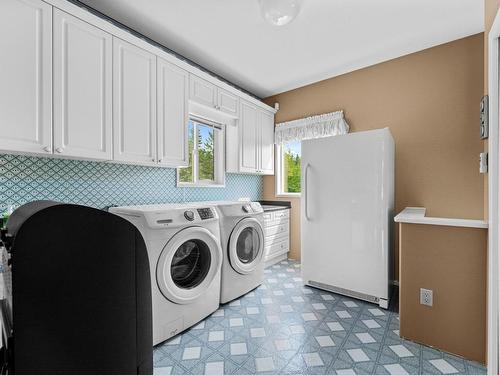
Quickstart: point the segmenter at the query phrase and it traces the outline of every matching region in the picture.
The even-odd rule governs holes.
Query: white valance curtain
[[[337,111],[291,121],[277,124],[275,130],[275,143],[280,144],[292,141],[299,141],[309,139],[319,138],[344,134],[349,133],[349,126],[345,120],[344,117],[343,111]]]

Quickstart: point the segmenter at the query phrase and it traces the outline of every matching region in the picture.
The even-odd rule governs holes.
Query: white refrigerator
[[[302,277],[304,284],[375,303],[384,308],[388,308],[392,282],[393,267],[392,263],[394,192],[394,142],[389,128],[303,141],[302,148],[301,247]]]

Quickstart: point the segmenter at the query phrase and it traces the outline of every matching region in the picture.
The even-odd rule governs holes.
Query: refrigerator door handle
[[[307,163],[305,168],[304,179],[304,205],[305,203],[304,210],[305,217],[309,222],[310,218],[308,212],[308,172],[310,165],[311,164]]]

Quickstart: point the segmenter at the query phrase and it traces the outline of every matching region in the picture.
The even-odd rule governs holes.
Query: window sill
[[[280,197],[291,198],[299,198],[301,197],[301,193],[280,193],[275,195],[277,196],[275,197],[282,198]]]
[[[177,186],[179,188],[224,188],[226,187],[225,184],[198,184],[182,183],[178,183]]]

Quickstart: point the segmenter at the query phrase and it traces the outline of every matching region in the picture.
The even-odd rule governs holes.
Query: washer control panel
[[[212,208],[198,208],[197,211],[199,215],[202,220],[212,219],[214,218],[214,214]]]

